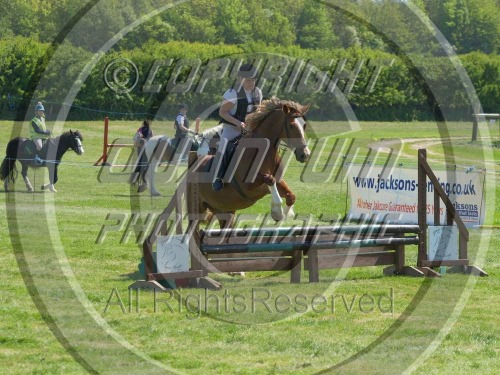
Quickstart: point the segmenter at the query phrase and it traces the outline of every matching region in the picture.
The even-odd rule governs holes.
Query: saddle
[[[232,159],[236,149],[242,136],[240,136],[236,138],[235,139],[228,142],[225,151],[223,156],[222,154],[222,160],[218,171],[217,172],[217,177],[223,179],[223,178]],[[215,158],[215,157],[211,160],[210,164],[212,163]]]
[[[37,148],[33,140],[29,139],[25,142],[24,143],[24,150],[23,150],[26,155],[30,157],[34,157],[37,153]]]
[[[169,146],[175,151],[173,152],[177,152],[177,150],[182,141],[187,138],[173,138],[168,140]],[[190,151],[196,151],[199,149],[200,145],[201,142],[195,137],[191,137],[187,139],[189,139],[191,143],[190,147]]]

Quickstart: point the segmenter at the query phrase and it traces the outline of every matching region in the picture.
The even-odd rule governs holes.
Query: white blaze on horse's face
[[[76,153],[79,155],[83,155],[84,153],[84,149],[81,141],[80,138],[75,138],[76,145],[77,145],[76,149]]]
[[[293,146],[296,150],[294,151],[297,161],[301,162],[305,162],[309,159],[310,155],[310,151],[308,147],[307,148],[307,143],[305,137],[305,128],[306,122],[303,117],[296,117],[294,120],[296,127],[299,131],[300,137],[297,141]]]

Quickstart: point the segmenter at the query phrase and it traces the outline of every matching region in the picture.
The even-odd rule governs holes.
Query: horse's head
[[[74,132],[70,129],[69,136],[69,148],[79,155],[83,155],[84,153],[84,149],[82,144],[83,140],[83,138],[81,134],[78,130]]]
[[[257,111],[247,116],[246,121],[250,126],[250,131],[249,135],[254,134],[260,137],[267,138],[277,146],[279,140],[283,140],[289,147],[293,148],[296,158],[300,162],[305,162],[309,159],[310,154],[305,137],[305,130],[307,122],[304,116],[309,107],[290,101],[282,101],[278,99],[271,99],[262,102]]]
[[[284,125],[281,131],[280,138],[290,147],[294,149],[296,160],[302,163],[306,162],[310,158],[310,153],[305,136],[305,130],[308,122],[304,116],[310,107],[291,102],[283,104],[282,110],[285,115]]]

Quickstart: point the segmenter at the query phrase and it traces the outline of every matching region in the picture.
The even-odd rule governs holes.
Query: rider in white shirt
[[[223,96],[223,102],[219,110],[219,114],[222,119],[223,128],[218,148],[218,158],[223,158],[222,162],[217,172],[217,176],[213,182],[212,186],[215,191],[220,191],[224,188],[223,177],[229,162],[230,155],[225,155],[227,148],[227,143],[233,140],[241,135],[246,126],[245,121],[246,115],[254,111],[257,105],[260,105],[262,100],[262,92],[256,85],[257,69],[251,64],[243,64],[238,71],[238,81],[237,83],[238,91],[232,88],[226,91]]]

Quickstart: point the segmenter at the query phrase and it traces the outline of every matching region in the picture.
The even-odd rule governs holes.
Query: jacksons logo
[[[361,177],[355,176],[351,178],[356,188],[374,189],[377,193],[381,190],[404,191],[415,191],[417,188],[417,181],[414,179],[403,179],[397,178],[390,174],[387,178]],[[438,181],[447,195],[476,195],[476,186],[472,180],[463,183],[442,181],[438,177]],[[426,186],[428,192],[434,192],[434,185],[429,181]]]
[[[198,318],[202,315],[217,314],[225,314],[229,315],[240,314],[300,314],[311,312],[318,314],[361,313],[394,313],[394,306],[395,298],[394,289],[390,288],[388,292],[379,293],[349,294],[338,293],[327,296],[320,294],[309,295],[303,294],[276,294],[268,288],[252,288],[245,292],[234,293],[227,289],[222,292],[213,293],[206,289],[201,291],[193,292],[168,290],[164,292],[159,292],[155,289],[153,293],[147,293],[143,298],[140,289],[129,289],[125,302],[118,290],[114,287],[110,293],[105,307],[103,311],[104,315],[111,311],[120,313],[185,314],[188,319]]]

